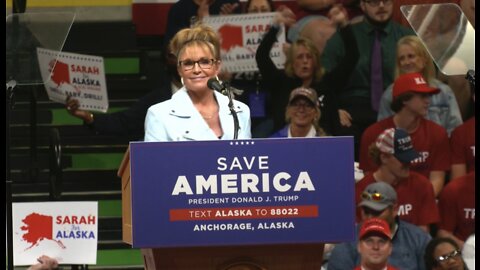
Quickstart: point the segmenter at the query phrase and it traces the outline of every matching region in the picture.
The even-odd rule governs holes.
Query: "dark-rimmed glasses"
[[[382,2],[384,6],[387,5],[391,4],[392,2],[392,0],[364,0],[364,2],[365,2],[371,6],[373,7],[377,7],[381,4],[379,3]]]
[[[447,261],[451,258],[454,258],[461,255],[461,251],[457,250],[455,250],[450,253],[445,255],[438,256],[438,257],[434,259],[439,263],[442,263]]]
[[[199,64],[197,65],[202,69],[210,69],[216,61],[217,60],[213,59],[202,58],[196,61],[188,59],[187,60],[179,61],[178,63],[181,68],[186,71],[191,70],[194,68],[195,64]]]

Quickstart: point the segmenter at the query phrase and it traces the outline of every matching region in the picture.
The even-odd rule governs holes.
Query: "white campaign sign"
[[[67,96],[77,99],[80,104],[80,109],[87,110],[106,112],[108,108],[108,100],[103,57],[77,54],[63,52],[59,52],[41,48],[37,48],[37,53],[40,71],[43,79],[48,96],[53,101],[65,104]],[[58,54],[57,61],[54,60]]]
[[[275,13],[257,13],[255,14],[233,15],[210,16],[203,19],[203,22],[213,28],[220,35],[221,41],[221,50],[222,66],[227,72],[233,72],[258,71],[255,56],[256,51],[263,37],[268,31],[271,26]],[[277,37],[278,42],[273,45],[270,55],[272,60],[279,69],[283,68],[285,60],[285,56],[282,50],[282,46],[285,41],[285,29],[283,25]]]
[[[61,264],[96,264],[96,259],[98,235],[98,202],[38,202],[36,203],[14,203],[12,208],[13,212],[13,239],[14,265],[32,265],[38,263],[36,259],[43,255],[55,258]]]

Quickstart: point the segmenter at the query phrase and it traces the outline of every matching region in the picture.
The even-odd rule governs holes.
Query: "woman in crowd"
[[[207,87],[208,80],[217,76],[221,68],[220,53],[220,42],[216,33],[209,27],[201,25],[179,31],[170,42],[170,51],[175,53],[178,60],[177,70],[181,78],[183,87],[176,92],[170,100],[154,105],[148,109],[145,121],[145,141],[174,141],[195,140],[234,139],[235,128],[233,118],[228,106],[229,98]],[[246,105],[237,101],[233,101],[233,107],[238,117],[239,126],[238,139],[246,139],[251,137],[250,128],[250,111]]]
[[[274,105],[273,111],[274,131],[282,128],[285,124],[285,109],[287,106],[291,90],[300,87],[312,88],[315,89],[320,99],[320,104],[323,116],[320,121],[320,124],[328,134],[333,134],[334,126],[339,124],[339,118],[336,101],[333,91],[345,82],[345,78],[353,69],[358,58],[358,52],[353,34],[347,22],[347,17],[344,12],[339,12],[331,18],[336,24],[342,27],[340,31],[347,44],[351,45],[351,48],[347,48],[348,57],[345,57],[346,60],[335,69],[325,75],[320,63],[320,54],[311,40],[300,37],[287,49],[286,56],[285,70],[279,70],[270,58],[270,51],[276,41],[276,37],[280,30],[280,24],[285,24],[285,26],[292,26],[295,21],[295,17],[292,11],[284,6],[277,8],[277,14],[274,20],[274,23],[263,39],[256,53],[256,61],[264,83],[265,89],[271,94]]]
[[[283,128],[272,135],[271,137],[314,137],[325,136],[325,133],[319,125],[319,121],[321,114],[318,98],[315,89],[300,87],[293,90],[290,95],[289,102],[286,109],[286,119],[287,125]]]
[[[421,73],[431,87],[440,89],[440,93],[431,96],[431,101],[428,110],[427,118],[442,126],[447,130],[448,134],[456,127],[462,124],[462,117],[454,94],[451,88],[447,85],[435,78],[435,71],[433,62],[430,56],[420,40],[417,36],[406,36],[397,41],[396,77],[401,74],[412,73]],[[385,91],[382,96],[380,103],[378,115],[378,120],[381,120],[394,114],[390,106],[392,99],[392,91],[393,85],[390,85]]]
[[[424,258],[426,267],[427,270],[447,270],[451,269],[460,270],[469,270],[462,258],[462,255],[458,245],[457,245],[455,241],[450,238],[433,238],[429,243],[425,249],[425,254]]]

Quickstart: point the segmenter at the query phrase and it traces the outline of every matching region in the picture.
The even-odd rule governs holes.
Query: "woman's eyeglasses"
[[[456,257],[461,255],[461,251],[457,250],[455,250],[450,253],[445,255],[439,256],[436,258],[435,258],[438,263],[442,263],[447,261],[451,258],[456,258]]]
[[[194,61],[189,59],[181,61],[179,61],[179,66],[181,66],[185,71],[192,70],[196,63],[202,69],[210,69],[216,61],[215,59],[211,59],[201,58],[200,60]]]

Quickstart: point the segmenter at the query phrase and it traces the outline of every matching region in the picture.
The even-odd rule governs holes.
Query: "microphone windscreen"
[[[214,90],[221,91],[222,87],[219,81],[214,78],[210,78],[207,83],[207,85],[210,89]]]

